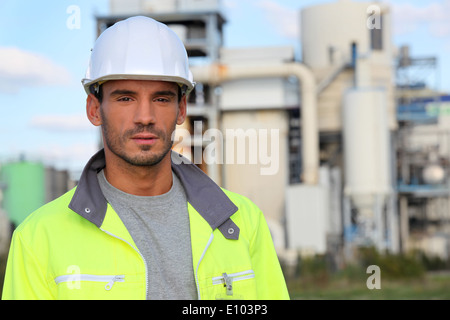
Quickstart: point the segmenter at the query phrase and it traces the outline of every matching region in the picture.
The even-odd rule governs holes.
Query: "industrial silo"
[[[6,186],[3,193],[3,207],[12,223],[16,226],[20,224],[29,214],[44,204],[45,200],[45,172],[43,164],[25,161],[19,161],[6,164],[1,167],[0,175],[0,179]]]
[[[355,88],[347,91],[344,97],[343,112],[343,137],[346,185],[344,193],[350,196],[353,203],[359,211],[371,211],[375,203],[375,198],[379,196],[384,199],[392,190],[390,159],[390,152],[385,92],[382,88]]]
[[[387,217],[384,211],[389,205],[393,192],[391,157],[391,151],[386,101],[386,93],[384,88],[352,88],[345,92],[343,102],[343,144],[345,165],[344,170],[345,181],[344,194],[349,205],[344,213],[347,220],[344,224],[348,227],[353,224],[358,228],[353,241],[360,245],[374,245],[380,249],[385,249],[391,239],[393,227],[389,225],[394,222],[388,213]],[[350,212],[355,212],[352,219]]]

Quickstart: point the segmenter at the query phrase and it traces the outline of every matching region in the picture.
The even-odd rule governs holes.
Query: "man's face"
[[[136,166],[149,166],[157,164],[167,155],[172,146],[172,135],[176,125],[184,122],[186,111],[186,100],[184,96],[179,103],[178,91],[178,85],[172,82],[139,80],[116,80],[108,81],[102,85],[103,99],[98,108],[99,117],[102,130],[105,151],[117,160]]]

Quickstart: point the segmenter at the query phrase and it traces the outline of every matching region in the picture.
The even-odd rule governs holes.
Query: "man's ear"
[[[86,104],[86,110],[87,116],[91,123],[95,126],[100,126],[102,123],[102,121],[100,113],[100,103],[96,97],[92,94],[87,95]]]
[[[179,110],[177,118],[177,124],[179,125],[183,124],[186,118],[187,110],[187,99],[186,95],[183,95],[179,103]]]

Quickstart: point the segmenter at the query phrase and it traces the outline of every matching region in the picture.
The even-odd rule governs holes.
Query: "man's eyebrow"
[[[115,90],[110,94],[111,96],[120,95],[132,95],[136,94],[136,92],[131,90],[122,89],[119,89]]]
[[[154,95],[159,95],[175,97],[177,94],[177,93],[171,90],[161,90],[163,91],[158,91],[153,94]]]

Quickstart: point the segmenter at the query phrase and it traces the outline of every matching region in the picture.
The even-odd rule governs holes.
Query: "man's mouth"
[[[151,145],[155,143],[159,138],[156,135],[148,133],[141,133],[132,136],[131,139],[138,144],[143,145]]]

